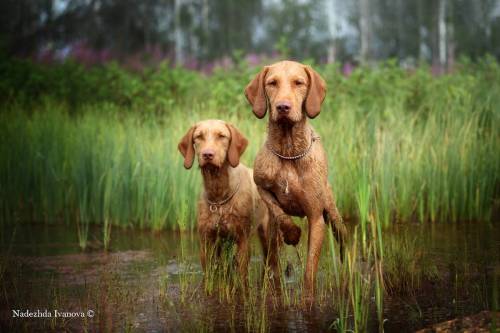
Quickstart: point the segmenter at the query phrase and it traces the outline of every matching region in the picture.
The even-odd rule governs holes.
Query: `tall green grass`
[[[177,147],[178,141],[194,122],[208,118],[220,118],[234,123],[251,141],[242,161],[249,166],[265,138],[266,121],[254,118],[243,96],[243,88],[252,75],[252,69],[242,67],[208,76],[186,71],[170,72],[168,86],[179,92],[163,105],[148,106],[147,98],[127,106],[112,98],[108,102],[90,99],[75,105],[63,97],[48,93],[36,103],[28,103],[18,94],[3,104],[0,116],[0,214],[2,222],[14,222],[18,220],[59,221],[78,224],[84,248],[89,223],[102,223],[105,246],[109,240],[112,225],[159,229],[168,228],[185,230],[194,228],[197,196],[202,184],[197,167],[185,171]],[[329,159],[330,176],[341,213],[347,217],[359,217],[361,223],[360,238],[365,243],[371,217],[386,227],[394,221],[449,221],[470,220],[491,221],[494,208],[498,207],[500,166],[500,65],[489,59],[477,64],[464,63],[454,73],[434,78],[424,66],[410,73],[390,63],[371,69],[358,69],[349,77],[343,77],[334,66],[317,67],[330,86],[321,115],[311,122],[319,133]],[[168,87],[153,71],[146,79],[138,80],[137,85]],[[192,80],[198,82],[192,89],[184,88]],[[163,67],[159,73],[169,72]]]

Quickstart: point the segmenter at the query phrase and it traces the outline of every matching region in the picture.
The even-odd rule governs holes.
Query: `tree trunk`
[[[404,51],[404,26],[403,21],[404,13],[402,0],[397,0],[397,45],[397,50],[396,50],[399,61],[402,61],[404,56],[405,56]]]
[[[426,56],[425,54],[426,52],[426,27],[424,17],[424,5],[423,1],[419,0],[418,2],[417,0],[418,12],[418,39],[419,43],[418,52],[418,57],[419,61],[424,61]]]
[[[447,55],[446,54],[447,39],[446,12],[446,0],[439,0],[438,15],[438,36],[439,58],[439,63],[441,70],[445,68],[446,64]]]
[[[455,36],[454,21],[450,19],[448,20],[447,21],[447,66],[448,70],[452,70],[454,66],[455,58],[455,49],[456,47],[455,42],[456,44]],[[448,3],[448,12],[450,17],[454,17],[454,11],[455,9],[452,2]]]
[[[371,35],[370,29],[371,29],[369,20],[370,12],[369,4],[369,0],[360,0],[360,45],[360,60],[362,64],[367,64],[369,60],[370,56],[370,33]]]
[[[175,42],[175,61],[176,65],[182,65],[184,61],[183,48],[183,39],[180,18],[181,8],[182,4],[182,0],[175,0],[174,6],[174,10]]]
[[[327,63],[333,63],[336,58],[336,49],[337,27],[337,16],[338,14],[336,4],[336,0],[330,0],[325,4],[327,4],[326,8],[328,15],[329,22],[328,23],[330,35],[330,43],[328,49],[328,54]]]

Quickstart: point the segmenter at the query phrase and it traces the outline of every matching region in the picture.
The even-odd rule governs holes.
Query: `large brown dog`
[[[256,222],[260,239],[263,249],[265,263],[267,258],[269,241],[268,236],[269,216],[267,207],[260,197],[253,179],[252,170],[240,163],[240,157],[246,149],[248,141],[235,127],[220,120],[208,120],[199,122],[191,127],[179,143],[178,148],[184,158],[184,168],[191,168],[196,153],[203,178],[204,188],[198,202],[198,213],[197,226],[200,239],[200,257],[203,270],[206,271],[207,259],[207,248],[215,245],[219,238],[234,240],[237,246],[236,261],[243,281],[246,285],[249,258],[250,236],[252,228],[252,221]]]
[[[300,237],[300,229],[294,224],[288,215],[299,216],[307,216],[309,229],[308,252],[304,284],[307,297],[313,298],[315,277],[327,222],[331,224],[341,247],[346,233],[346,229],[339,216],[330,184],[327,178],[328,171],[326,155],[318,136],[308,122],[307,118],[315,118],[320,112],[320,108],[326,94],[326,83],[311,67],[290,61],[283,61],[263,68],[248,85],[245,90],[245,94],[253,109],[254,114],[259,118],[263,118],[269,109],[269,117],[267,141],[256,157],[254,165],[254,178],[261,196],[268,206],[272,219],[278,223],[287,244],[296,244]]]

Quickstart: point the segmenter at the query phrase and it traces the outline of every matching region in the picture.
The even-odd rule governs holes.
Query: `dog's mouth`
[[[276,121],[279,125],[284,126],[293,126],[293,125],[298,122],[293,118],[292,118],[290,114],[286,115],[278,114]]]
[[[274,121],[280,124],[281,125],[293,125],[296,123],[300,121],[301,115],[300,117],[300,112],[297,112],[297,110],[292,109],[288,112],[280,112],[274,109],[274,113],[272,117]]]
[[[209,159],[205,158],[202,157],[204,156],[199,156],[198,161],[198,163],[201,168],[216,169],[220,168],[222,163],[220,163],[220,160],[215,156]]]
[[[205,161],[202,163],[200,163],[200,167],[204,172],[211,173],[213,174],[218,172],[220,169],[220,165],[217,164],[213,161]]]
[[[280,120],[289,120],[290,118],[289,116],[291,115],[287,114],[280,113],[278,111],[277,115],[277,119]]]

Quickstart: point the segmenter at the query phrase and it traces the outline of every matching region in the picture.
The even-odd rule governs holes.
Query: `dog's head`
[[[184,168],[190,169],[193,163],[195,154],[197,155],[200,168],[220,168],[227,162],[233,167],[238,166],[240,157],[246,149],[248,142],[241,132],[232,125],[220,120],[205,120],[198,123],[191,127],[178,144],[178,148],[184,158]]]
[[[252,106],[254,114],[259,118],[263,118],[268,110],[270,111],[270,121],[274,122],[293,123],[299,122],[303,118],[304,113],[310,118],[316,117],[320,112],[321,105],[325,97],[326,91],[326,84],[319,74],[310,67],[293,61],[283,61],[263,68],[247,86],[245,90],[245,95],[249,102]]]

